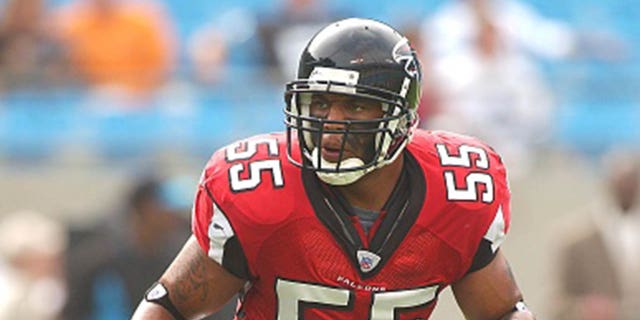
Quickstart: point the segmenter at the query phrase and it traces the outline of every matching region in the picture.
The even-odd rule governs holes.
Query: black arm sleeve
[[[488,240],[483,238],[480,243],[477,250],[472,263],[467,273],[467,274],[481,269],[488,265],[495,257],[498,251],[493,252],[491,246],[492,243]]]
[[[224,268],[235,276],[244,279],[249,280],[251,277],[248,268],[248,263],[246,257],[242,248],[236,236],[234,236],[226,242],[224,251],[224,255],[222,260]]]

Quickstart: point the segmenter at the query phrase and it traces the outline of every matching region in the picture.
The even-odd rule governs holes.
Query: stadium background
[[[198,28],[213,21],[223,32],[240,32],[251,27],[253,13],[274,10],[282,3],[278,1],[194,0],[190,1],[164,0],[167,12],[174,21],[178,50],[178,63],[169,82],[148,101],[149,107],[131,112],[104,112],[97,104],[103,103],[83,90],[67,89],[41,92],[23,91],[7,92],[0,96],[0,214],[23,209],[32,209],[52,215],[71,227],[90,224],[118,204],[131,179],[151,169],[166,173],[196,176],[212,151],[238,138],[258,133],[282,130],[283,84],[266,81],[259,71],[260,66],[252,60],[252,52],[260,50],[249,31],[245,40],[230,44],[228,65],[223,79],[214,86],[208,87],[190,82],[185,52],[186,41]],[[527,0],[543,15],[564,21],[576,28],[586,30],[601,26],[616,33],[630,45],[630,56],[622,63],[604,63],[587,60],[538,61],[557,99],[553,118],[551,139],[536,151],[533,173],[512,182],[513,198],[513,225],[505,249],[530,304],[544,320],[553,285],[553,251],[556,240],[578,215],[587,202],[600,195],[598,157],[611,146],[620,144],[640,149],[640,110],[638,106],[640,63],[637,53],[640,45],[640,8],[635,1],[568,0],[564,1]],[[349,9],[354,15],[374,18],[394,24],[411,19],[417,20],[427,18],[445,0],[409,0],[383,1],[355,0],[342,2],[334,0],[329,5]],[[433,319],[461,319],[449,296],[445,295]],[[63,5],[66,1],[52,1],[51,6]]]

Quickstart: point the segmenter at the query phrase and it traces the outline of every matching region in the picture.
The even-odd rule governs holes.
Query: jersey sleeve
[[[478,227],[482,236],[476,243],[476,248],[473,255],[473,259],[467,273],[473,272],[482,269],[492,261],[500,247],[504,242],[510,226],[511,200],[511,196],[506,169],[501,157],[489,146],[478,141],[478,146],[486,150],[488,157],[490,166],[486,169],[486,174],[491,177],[494,193],[492,202],[486,203],[482,207],[478,209],[480,216]]]
[[[510,226],[510,191],[508,185],[505,167],[500,163],[500,168],[492,175],[495,183],[497,205],[487,207],[487,216],[492,217],[491,221],[478,245],[471,265],[467,273],[473,272],[482,269],[492,261],[505,239]]]
[[[200,246],[207,255],[210,258],[222,266],[229,272],[240,278],[249,279],[250,275],[247,260],[242,247],[239,241],[235,231],[229,218],[216,202],[214,194],[215,186],[215,180],[222,178],[217,174],[220,169],[215,167],[217,154],[214,155],[203,172],[196,193],[192,211],[192,231]]]
[[[433,213],[428,223],[432,231],[459,253],[462,262],[457,273],[460,278],[468,273],[482,268],[491,262],[505,239],[510,223],[510,194],[505,166],[500,156],[488,145],[476,138],[444,132],[431,132],[418,135],[411,151],[419,155],[427,172],[427,203],[431,206]]]
[[[262,245],[278,228],[293,210],[294,201],[293,190],[301,190],[299,179],[295,178],[299,171],[288,165],[285,152],[286,148],[284,136],[280,134],[267,134],[248,138],[231,144],[217,151],[208,162],[201,177],[194,203],[192,216],[192,230],[200,246],[208,256],[234,275],[247,279],[260,276],[261,262],[260,256]]]

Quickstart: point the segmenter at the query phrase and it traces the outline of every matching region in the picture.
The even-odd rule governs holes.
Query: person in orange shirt
[[[153,7],[137,5],[125,1],[113,0],[78,0],[61,12],[61,31],[67,45],[73,69],[80,78],[91,86],[100,86],[115,87],[131,93],[145,93],[157,87],[164,81],[172,65],[174,47],[172,44],[168,18]]]

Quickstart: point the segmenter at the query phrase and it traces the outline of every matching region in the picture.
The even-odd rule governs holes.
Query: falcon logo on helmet
[[[405,72],[413,78],[419,78],[421,74],[420,73],[420,67],[414,50],[410,46],[407,38],[403,38],[403,39],[399,41],[393,49],[393,53],[392,54],[395,61],[401,64],[404,64],[404,68]]]

